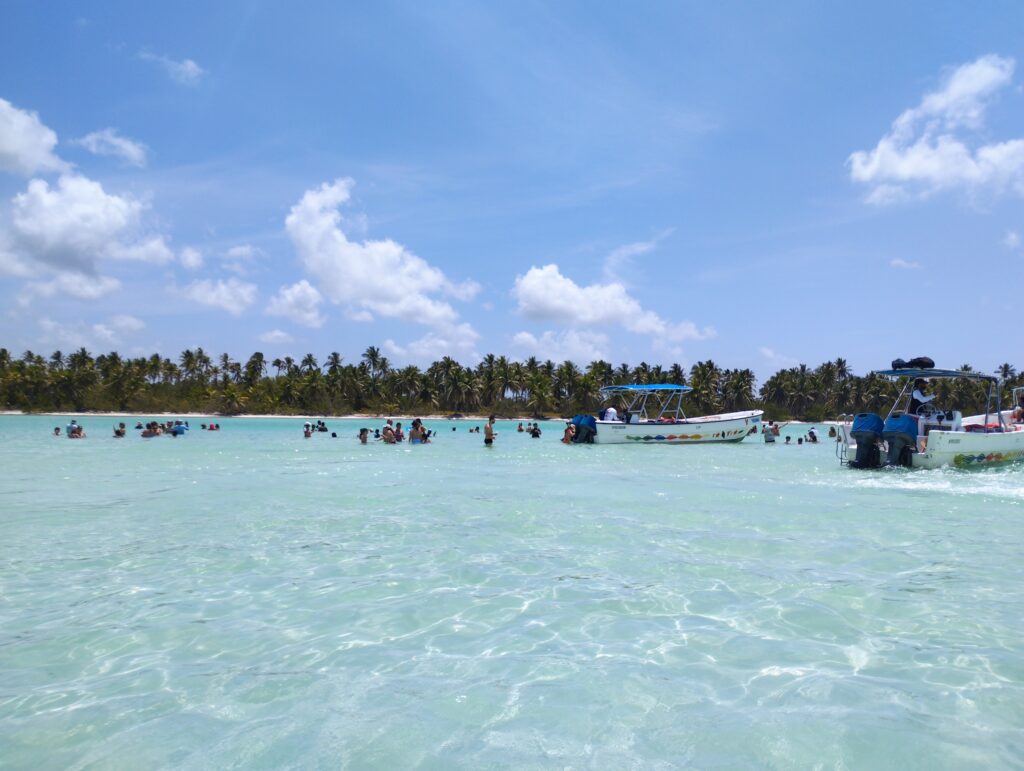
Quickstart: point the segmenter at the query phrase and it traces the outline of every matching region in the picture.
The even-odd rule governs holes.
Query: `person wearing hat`
[[[908,410],[908,414],[917,415],[920,408],[921,407],[937,398],[933,395],[926,395],[926,390],[929,382],[923,378],[916,378]]]

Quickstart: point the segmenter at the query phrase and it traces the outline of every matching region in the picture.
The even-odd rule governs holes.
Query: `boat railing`
[[[849,452],[852,442],[850,432],[852,428],[853,414],[845,413],[840,413],[836,418],[838,436],[835,445],[836,456],[841,464],[848,464],[849,460]]]

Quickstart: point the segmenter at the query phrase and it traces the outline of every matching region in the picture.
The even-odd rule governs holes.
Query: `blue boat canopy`
[[[932,378],[964,378],[981,381],[997,381],[998,377],[981,373],[929,368],[907,368],[903,369],[875,370],[875,374],[893,377]]]
[[[649,391],[661,391],[685,393],[693,390],[690,386],[671,384],[632,384],[630,385],[618,385],[602,387],[600,390],[602,394],[608,394],[627,393]]]

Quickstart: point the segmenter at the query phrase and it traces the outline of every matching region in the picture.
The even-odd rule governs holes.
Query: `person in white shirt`
[[[920,407],[933,401],[936,397],[925,393],[929,381],[919,377],[915,382],[915,386],[909,406],[908,413],[912,415],[917,415]]]
[[[617,421],[618,419],[617,409],[613,406],[609,406],[605,413],[604,420],[609,421]]]

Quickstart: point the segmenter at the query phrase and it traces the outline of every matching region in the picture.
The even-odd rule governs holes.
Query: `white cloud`
[[[115,128],[106,128],[91,133],[77,140],[73,140],[72,144],[80,145],[93,154],[118,157],[130,165],[138,167],[145,167],[147,160],[147,147],[143,144],[120,135]]]
[[[192,247],[184,247],[179,254],[179,259],[183,267],[187,270],[194,271],[202,268],[204,264],[204,259],[202,253],[198,250]]]
[[[19,304],[26,306],[36,297],[71,297],[87,300],[96,300],[121,288],[121,283],[117,278],[64,271],[59,273],[51,280],[28,283],[19,298]]]
[[[31,277],[35,272],[30,264],[16,253],[8,233],[0,230],[0,276]]]
[[[700,329],[693,322],[670,323],[651,311],[644,310],[619,282],[581,286],[561,274],[557,265],[550,264],[542,267],[531,267],[527,274],[516,277],[513,295],[517,300],[519,313],[533,320],[557,321],[573,325],[587,326],[615,324],[635,333],[650,335],[665,341],[676,342],[705,339],[716,335],[714,328],[707,327]]]
[[[120,332],[127,333],[140,331],[146,327],[145,323],[141,320],[135,317],[124,314],[111,317],[110,322],[111,326]]]
[[[1008,248],[1012,250],[1018,250],[1021,246],[1022,241],[1020,235],[1015,231],[1008,231],[1002,243]]]
[[[1024,138],[969,147],[965,132],[978,132],[983,128],[985,112],[996,94],[1010,84],[1015,66],[1014,60],[991,54],[952,70],[940,90],[925,95],[920,104],[903,112],[873,150],[852,152],[848,160],[852,180],[872,186],[866,201],[878,205],[891,204],[914,196],[925,197],[939,191],[960,187],[970,189],[986,188],[998,193],[1011,189],[1024,196]]]
[[[6,171],[25,176],[40,172],[52,171],[61,172],[68,170],[69,166],[52,152],[58,141],[56,133],[43,124],[36,113],[19,109],[0,97],[0,170]]]
[[[159,264],[163,264],[171,261],[175,258],[173,252],[167,244],[162,236],[148,236],[143,239],[126,244],[116,243],[111,244],[107,251],[105,256],[119,260],[129,260]]]
[[[323,299],[319,291],[304,279],[291,286],[282,286],[277,293],[271,300],[265,312],[269,315],[283,316],[300,325],[316,328],[321,327],[327,319],[319,312],[319,306]]]
[[[352,179],[340,179],[307,192],[286,217],[286,227],[303,266],[318,281],[320,289],[331,302],[344,305],[357,313],[361,311],[383,317],[404,319],[450,332],[457,323],[458,315],[451,305],[435,296],[440,294],[465,299],[472,297],[480,290],[475,281],[455,285],[438,269],[392,240],[351,242],[343,231],[339,208],[351,199]]]
[[[214,281],[208,279],[194,281],[183,289],[184,296],[195,302],[209,306],[222,309],[235,316],[239,316],[250,306],[255,302],[257,295],[257,288],[255,284],[240,281],[234,278]]]
[[[166,56],[154,54],[147,51],[139,52],[139,58],[159,64],[172,79],[180,84],[192,86],[197,84],[206,72],[196,62],[189,58],[179,61]]]
[[[585,330],[575,330],[571,329],[559,332],[545,331],[539,338],[528,332],[522,331],[515,334],[512,339],[512,346],[525,355],[532,355],[544,360],[550,360],[558,362],[569,360],[579,364],[585,364],[595,360],[605,360],[609,359],[608,338],[604,333]]]
[[[653,238],[647,241],[636,242],[619,246],[606,256],[603,266],[603,274],[606,282],[627,283],[622,275],[632,269],[632,262],[634,258],[653,251],[659,243],[673,233],[675,229],[668,229],[658,234]]]
[[[471,301],[482,290],[482,286],[478,282],[471,280],[467,280],[460,283],[448,283],[445,288],[446,293],[458,300],[463,301]]]
[[[275,329],[264,333],[259,336],[260,340],[265,343],[279,345],[293,342],[292,336],[281,330]]]
[[[252,260],[258,251],[251,245],[246,244],[244,245],[237,245],[230,248],[225,252],[225,259],[232,260]]]
[[[390,355],[405,361],[417,363],[426,363],[435,361],[445,356],[450,356],[456,360],[471,361],[480,358],[475,348],[480,335],[467,323],[461,323],[442,330],[431,331],[421,338],[403,346],[390,339],[384,341],[382,348]]]
[[[237,245],[230,248],[223,255],[223,264],[224,268],[237,274],[245,276],[249,270],[247,264],[261,254],[260,250],[250,245],[246,244],[244,245]]]
[[[342,312],[346,319],[362,323],[371,322],[375,319],[370,311],[347,308]]]
[[[141,330],[145,326],[141,321],[129,316],[116,316],[102,323],[89,324],[83,321],[64,323],[58,322],[46,317],[41,318],[39,322],[41,333],[40,342],[60,348],[67,349],[85,348],[92,349],[117,346],[122,343],[124,336]]]
[[[901,258],[895,258],[890,261],[890,266],[898,269],[911,270],[921,269],[921,263],[914,261],[908,261]]]
[[[11,244],[16,252],[60,270],[94,273],[97,259],[106,258],[164,263],[174,257],[160,236],[136,236],[145,206],[134,199],[106,193],[99,183],[79,175],[62,175],[54,189],[42,179],[31,179],[25,192],[13,198]]]
[[[797,360],[791,357],[783,355],[768,347],[763,346],[758,349],[764,358],[772,365],[781,368],[787,368],[797,365]]]

